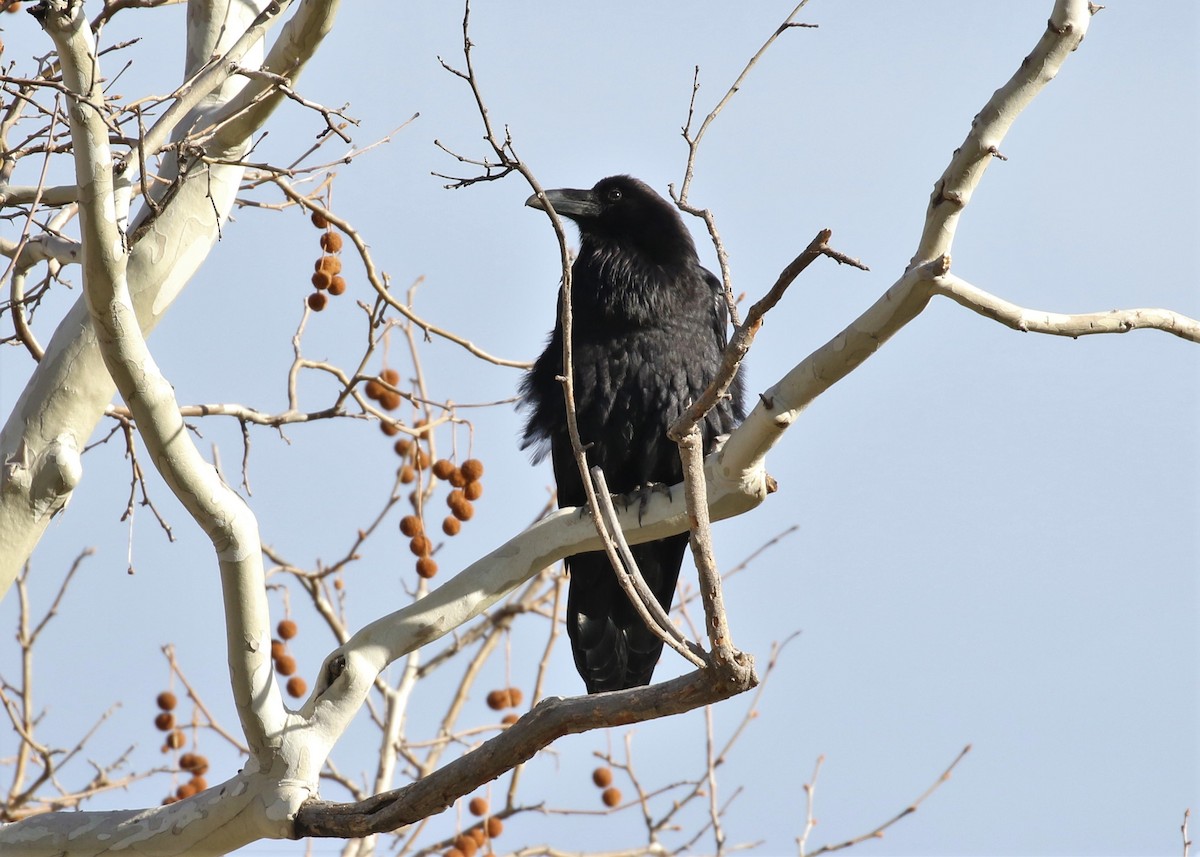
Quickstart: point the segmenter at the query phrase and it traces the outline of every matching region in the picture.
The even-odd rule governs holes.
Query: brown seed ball
[[[523,701],[523,693],[521,689],[516,687],[508,687],[509,701],[509,705],[512,707],[519,707]]]
[[[190,752],[188,752],[181,755],[178,762],[180,770],[189,771],[195,767],[197,762],[197,754]]]
[[[166,743],[171,749],[176,750],[180,749],[186,745],[186,737],[181,730],[176,729],[168,734]]]
[[[407,456],[411,450],[411,441],[405,438],[401,438],[395,442],[394,447],[393,447],[396,454],[402,457]]]
[[[454,847],[452,847],[445,852],[444,853],[444,857],[467,857],[462,851]]]
[[[190,782],[180,785],[176,790],[176,797],[180,799],[184,799],[192,796],[198,792],[194,785]]]
[[[462,462],[461,469],[465,478],[470,482],[478,481],[482,477],[484,470],[482,462],[477,459],[472,458]]]
[[[593,783],[599,788],[606,788],[612,784],[613,780],[613,774],[610,768],[602,766],[595,769],[592,774]]]
[[[328,291],[330,295],[337,296],[341,295],[346,291],[347,285],[346,280],[338,274],[337,276],[333,276],[328,287]]]
[[[415,515],[407,515],[401,518],[399,526],[401,533],[407,537],[411,538],[423,532],[423,527],[421,519]]]
[[[274,660],[286,654],[286,646],[281,640],[273,639],[271,643],[271,656]]]
[[[280,638],[287,640],[294,638],[298,632],[298,627],[295,621],[288,619],[284,619],[279,622],[277,628],[277,632]]]
[[[157,729],[165,732],[169,731],[174,727],[175,723],[174,715],[169,712],[160,712],[155,718],[154,722]]]
[[[325,293],[319,291],[309,294],[306,301],[309,308],[315,312],[319,312],[323,310],[328,302]]]
[[[294,658],[289,655],[283,655],[275,659],[275,666],[278,673],[283,676],[292,676],[296,671],[296,662]]]
[[[501,723],[505,726],[510,726],[516,724],[520,718],[516,713],[510,713],[501,719]]]
[[[179,799],[173,795],[169,795],[168,797],[164,798],[161,805],[165,806],[178,802]]]
[[[481,482],[468,482],[462,489],[466,499],[470,501],[474,501],[479,499],[483,492],[483,487]]]
[[[482,825],[483,824],[470,828],[467,832],[474,840],[477,845],[481,847],[483,846],[487,839],[487,835]]]
[[[304,696],[307,691],[307,685],[304,679],[299,676],[292,676],[288,681],[286,685],[287,692],[294,698],[299,698]]]
[[[324,255],[318,259],[315,265],[315,271],[324,271],[332,276],[340,273],[342,269],[342,263],[336,256]]]
[[[401,431],[399,427],[396,423],[385,420],[380,423],[382,432],[387,436],[392,437],[396,435]]]
[[[379,403],[382,408],[388,411],[393,411],[400,407],[402,401],[401,397],[398,393],[385,389],[379,399]]]
[[[343,243],[341,235],[331,231],[321,235],[319,241],[321,247],[328,253],[337,253],[342,249]]]
[[[464,833],[459,835],[454,842],[454,848],[463,853],[465,857],[473,857],[478,849],[477,845],[474,838]]]
[[[432,464],[432,473],[438,478],[444,480],[448,479],[450,475],[455,469],[455,465],[450,461],[446,459],[440,459]]]
[[[460,468],[456,467],[446,478],[450,485],[456,488],[464,488],[467,483],[466,479],[463,475]]]
[[[436,575],[438,567],[436,562],[431,557],[425,556],[417,560],[416,569],[419,576],[426,579],[430,579]]]
[[[336,590],[341,591],[344,589],[345,583],[343,579],[339,577],[334,579],[333,585]]]
[[[319,229],[327,229],[329,226],[329,222],[321,212],[313,211],[311,215],[311,221],[314,226]]]
[[[619,806],[622,801],[622,795],[619,789],[615,787],[608,787],[601,793],[602,801],[606,807],[613,808]]]
[[[466,498],[461,490],[454,490],[447,496],[447,503],[453,515],[461,521],[469,521],[473,515],[473,506]]]
[[[461,530],[461,522],[456,518],[452,516],[447,516],[442,523],[442,531],[448,536],[456,536]]]
[[[368,399],[377,401],[387,392],[386,388],[382,385],[378,379],[372,378],[365,383],[364,388],[364,392]]]
[[[196,760],[192,768],[189,769],[194,778],[199,777],[208,771],[209,767],[209,763],[206,757],[201,754],[195,754]]]
[[[412,483],[416,477],[415,470],[411,465],[406,463],[401,467],[399,475],[399,481],[404,484]]]
[[[333,277],[325,271],[317,271],[312,275],[311,280],[312,285],[318,290],[323,290],[327,289],[332,285]]]
[[[489,838],[497,838],[503,831],[503,823],[499,818],[491,817],[484,822],[487,834]]]
[[[194,776],[190,782],[196,789],[197,793],[206,790],[208,786],[206,779],[201,776]]]
[[[431,464],[431,458],[428,452],[424,449],[418,448],[415,456],[416,462],[416,466],[420,469],[424,470],[429,468]]]
[[[428,556],[431,552],[432,544],[429,538],[423,534],[418,533],[412,537],[409,544],[410,550],[415,556],[420,557]]]
[[[488,693],[486,699],[487,706],[492,710],[499,711],[510,706],[508,689],[496,689]]]
[[[177,706],[177,699],[175,694],[169,691],[165,691],[158,694],[156,698],[156,703],[159,708],[164,711],[171,711]]]
[[[381,379],[394,386],[398,385],[400,380],[399,372],[393,368],[385,368],[380,374]]]
[[[480,817],[486,815],[489,809],[489,803],[485,797],[477,796],[470,800],[468,807],[470,813],[475,816]]]

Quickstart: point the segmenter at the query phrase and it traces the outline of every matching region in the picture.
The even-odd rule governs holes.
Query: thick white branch
[[[235,701],[249,747],[261,767],[268,767],[287,721],[281,695],[273,676],[270,655],[270,623],[265,594],[265,579],[256,519],[239,496],[222,481],[214,468],[201,457],[185,427],[171,386],[154,362],[139,326],[126,277],[128,254],[115,207],[113,165],[104,119],[99,63],[82,4],[58,0],[42,20],[61,57],[64,84],[75,94],[67,110],[71,125],[79,198],[85,293],[103,361],[138,423],[139,431],[156,466],[174,493],[212,541],[219,557],[225,602],[229,663]]]
[[[395,660],[468,622],[541,570],[571,554],[603,548],[593,523],[577,509],[569,508],[556,511],[475,562],[417,602],[365,626],[325,660],[314,693],[320,697],[314,723],[320,732],[336,736],[356,713],[377,674]],[[736,428],[728,443],[706,459],[708,502],[713,521],[735,516],[757,506],[768,495],[768,478],[761,461],[734,460],[726,453],[735,436],[747,428]],[[629,544],[636,544],[687,531],[689,524],[682,485],[674,487],[669,496],[655,491],[642,510],[639,503],[618,513],[618,520]]]
[[[261,61],[263,38],[292,0],[233,0],[213,7],[208,4],[189,3],[189,42],[187,54],[188,67],[195,70],[177,93],[174,102],[146,134],[142,143],[147,153],[157,153],[168,138],[179,139],[191,131],[198,116],[213,117],[243,89],[245,83],[233,77],[234,67],[242,60],[253,65]],[[241,149],[248,134],[257,129],[245,129],[240,138],[225,140],[225,148],[219,147],[209,154],[223,154]]]
[[[42,262],[53,261],[61,265],[76,263],[81,260],[82,253],[81,246],[76,242],[60,236],[45,233],[31,237],[22,243],[0,238],[0,254],[13,259],[15,269],[25,269]]]
[[[287,78],[294,87],[301,72],[332,27],[341,0],[303,0],[291,18],[286,22],[263,63],[262,69]],[[236,117],[222,126],[214,141],[219,146],[224,141],[236,141],[242,139],[262,125],[286,96],[277,87],[265,80],[255,80],[246,85],[236,98],[231,100],[213,121],[220,123],[228,117]]]
[[[86,305],[82,297],[62,319],[0,433],[0,544],[0,598],[6,593],[54,514],[65,506],[83,468],[76,452],[83,447],[113,395],[114,387],[99,354]],[[151,331],[209,253],[233,204],[244,170],[237,165],[192,163],[181,166],[171,150],[163,164],[163,178],[177,180],[175,194],[157,217],[146,207],[133,222],[139,237],[127,262],[128,287],[143,333]],[[224,0],[189,4],[186,75],[194,83],[189,92],[198,105],[192,114],[180,117],[179,109],[154,133],[182,135],[188,129],[213,125],[213,116],[238,94],[246,80],[215,72],[209,77],[199,74],[213,58],[235,51],[245,65],[262,63],[261,41],[248,45],[242,37],[250,28],[260,35],[278,14],[259,21],[260,11],[270,6],[268,0]],[[256,127],[241,126],[242,138],[222,137],[222,154],[238,156]],[[315,40],[300,50],[295,33],[288,37],[288,55],[307,56],[317,47]],[[334,3],[308,2],[301,4],[303,14],[330,13]],[[328,29],[308,25],[299,32],[317,40]],[[161,201],[166,186],[159,182],[154,191]]]
[[[1033,332],[1074,338],[1097,334],[1125,333],[1137,329],[1157,329],[1200,344],[1200,321],[1166,309],[1158,308],[1140,308],[1076,314],[1065,314],[1025,308],[991,294],[952,274],[933,278],[932,285],[936,292],[983,316],[1022,332]]]
[[[930,199],[925,225],[912,264],[921,264],[950,253],[959,218],[1010,127],[1022,111],[1056,74],[1065,60],[1081,43],[1088,27],[1092,12],[1088,0],[1056,0],[1044,34],[1010,79],[997,90],[973,120],[971,130],[936,183]]]
[[[297,783],[281,782],[279,777],[248,770],[185,801],[150,809],[100,812],[57,812],[34,816],[14,824],[0,826],[0,853],[34,857],[89,857],[105,853],[152,855],[188,855],[192,857],[217,857],[264,838],[288,838],[296,806],[308,796],[308,789]]]

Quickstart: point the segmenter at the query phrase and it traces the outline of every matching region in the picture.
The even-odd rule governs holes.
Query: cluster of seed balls
[[[491,690],[486,696],[486,704],[492,711],[501,711],[508,708],[517,708],[521,706],[523,699],[523,694],[520,688],[514,687]],[[520,716],[513,711],[502,718],[501,723],[508,727],[517,722]]]
[[[204,776],[210,764],[205,756],[192,752],[185,752],[179,756],[178,764],[181,771],[190,775],[191,779],[179,786],[174,793],[163,800],[164,806],[186,798],[205,790],[208,786]],[[163,691],[157,695],[156,701],[159,711],[155,718],[155,727],[167,734],[163,752],[181,749],[186,743],[186,737],[183,731],[177,727],[173,712],[178,702],[176,695],[170,691]]]
[[[592,780],[595,786],[603,790],[601,796],[602,802],[606,807],[613,808],[619,806],[622,801],[622,795],[619,789],[612,785],[613,781],[613,774],[611,769],[605,765],[595,769],[592,774]]]
[[[483,490],[481,480],[484,470],[482,462],[475,458],[468,459],[457,465],[445,458],[431,463],[429,453],[418,443],[402,437],[394,445],[395,452],[406,461],[400,468],[399,481],[406,484],[416,481],[419,472],[428,468],[432,476],[447,483],[451,488],[445,499],[450,513],[441,523],[443,534],[453,537],[461,531],[462,524],[474,516],[473,502],[481,497]],[[413,503],[418,513],[402,517],[399,527],[402,534],[408,538],[411,552],[417,557],[416,570],[419,576],[428,579],[436,575],[438,568],[431,555],[433,544],[426,532],[422,515],[425,509],[417,502]]]
[[[396,387],[401,379],[399,373],[394,368],[385,368],[377,377],[366,382],[365,391],[367,398],[377,402],[382,409],[388,411],[396,410],[400,405],[402,400],[399,394],[388,388],[385,384]],[[386,421],[382,423],[384,427],[384,433],[393,436],[400,431],[395,424]]]
[[[286,641],[295,637],[298,632],[298,627],[296,622],[290,619],[284,619],[279,622],[277,628],[278,639],[273,639],[271,643],[271,654],[275,669],[280,675],[289,677],[286,686],[287,693],[294,698],[301,698],[307,693],[307,685],[303,678],[295,674],[297,666],[295,659],[287,652]]]
[[[456,837],[451,847],[444,853],[444,857],[475,857],[476,853],[491,839],[498,837],[503,832],[503,824],[500,818],[488,817],[489,805],[487,799],[477,795],[469,801],[468,808],[472,815],[482,820]]]
[[[334,231],[326,218],[318,212],[313,212],[311,222],[317,228],[323,230],[319,240],[323,255],[317,259],[311,281],[316,290],[307,297],[307,305],[313,312],[320,312],[325,308],[329,296],[339,296],[346,291],[346,281],[340,275],[342,268],[341,260],[335,254],[339,253],[343,245],[342,237]]]

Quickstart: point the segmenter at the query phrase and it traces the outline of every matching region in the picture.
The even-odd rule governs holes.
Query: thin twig
[[[816,24],[797,24],[792,21],[809,0],[802,0],[752,57],[718,103],[702,122],[694,137],[690,131],[695,113],[695,103],[699,88],[699,65],[694,68],[693,82],[686,121],[681,131],[688,148],[684,178],[677,195],[673,184],[669,186],[670,194],[680,209],[704,220],[716,252],[730,317],[735,327],[740,324],[732,283],[732,277],[727,253],[717,228],[714,216],[710,209],[701,209],[690,204],[688,198],[695,171],[695,164],[700,144],[709,127],[736,93],[740,90],[746,77],[774,42],[783,32],[796,27],[816,28]]]
[[[838,844],[823,846],[810,855],[806,855],[801,850],[801,857],[815,857],[854,846],[866,840],[881,838],[886,830],[904,818],[914,813],[927,798],[943,784],[949,780],[954,769],[972,748],[968,743],[959,753],[951,763],[933,784],[914,801],[893,817],[869,832]]]
[[[604,534],[607,553],[615,571],[618,583],[645,625],[664,642],[696,666],[703,668],[707,664],[702,651],[696,651],[677,629],[643,578],[617,519],[617,515],[602,469],[594,466],[589,472],[595,482],[596,494],[601,519],[605,525]]]

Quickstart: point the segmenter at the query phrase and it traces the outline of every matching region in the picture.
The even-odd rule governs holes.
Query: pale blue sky
[[[767,462],[781,489],[758,510],[717,528],[718,557],[727,568],[788,526],[800,528],[727,586],[734,641],[765,664],[771,644],[799,630],[766,690],[760,713],[720,772],[722,796],[744,787],[724,822],[730,842],[763,842],[753,854],[793,853],[804,818],[801,784],[824,753],[812,846],[864,833],[914,800],[968,742],[975,749],[922,809],[857,854],[1179,854],[1183,809],[1200,810],[1198,647],[1200,349],[1157,331],[1074,340],[1018,334],[941,300],[805,413]],[[715,210],[739,290],[756,298],[820,228],[831,227],[835,247],[870,264],[871,273],[815,264],[768,319],[748,363],[749,390],[762,390],[848,323],[896,279],[913,253],[930,191],[975,114],[1042,35],[1050,1],[883,3],[813,0],[800,19],[821,26],[784,34],[712,129],[699,158],[692,201]],[[1148,4],[1111,0],[1056,80],[1017,121],[963,219],[953,251],[955,272],[980,287],[1027,306],[1065,312],[1155,305],[1198,316],[1200,24],[1193,0]],[[503,357],[533,359],[552,324],[558,260],[551,232],[518,177],[450,193],[430,173],[461,169],[432,145],[435,138],[468,155],[486,155],[469,91],[436,63],[461,64],[461,8],[452,3],[346,3],[335,32],[298,89],[363,120],[354,141],[365,145],[420,112],[392,143],[339,170],[333,207],[359,227],[396,284],[424,276],[417,310]],[[492,113],[545,186],[588,186],[609,173],[631,172],[662,191],[682,178],[686,150],[680,136],[695,64],[701,67],[700,107],[707,111],[790,8],[790,4],[479,2],[473,12],[476,68]],[[79,731],[84,705],[124,702],[89,755],[100,759],[136,740],[140,765],[159,760],[151,700],[167,677],[157,647],[168,640],[230,728],[216,569],[208,546],[158,479],[151,489],[180,540],[172,546],[139,508],[133,546],[138,575],[125,575],[127,466],[115,442],[87,456],[85,481],[34,557],[39,603],[80,548],[98,547],[48,637],[39,670],[49,738],[65,744]],[[233,401],[278,411],[315,241],[299,216],[245,209],[150,343],[183,402]],[[335,557],[389,491],[395,459],[376,426],[350,422],[288,428],[289,446],[268,430],[253,431],[251,499],[266,541],[299,563]],[[532,468],[517,445],[520,417],[507,406],[471,413],[488,486],[474,522],[438,556],[443,570],[465,565],[524,526],[545,501],[550,468]],[[563,808],[597,809],[592,751],[621,744],[621,730],[563,740],[531,767],[522,795]],[[634,729],[635,765],[651,786],[698,774],[703,766],[703,719],[699,713]],[[499,845],[546,843],[565,849],[626,847],[640,841],[641,815],[630,810],[614,818],[515,817]],[[350,613],[360,623],[404,603],[411,561],[393,523],[364,554]],[[513,395],[519,373],[476,363],[456,347],[435,341],[422,354],[430,390],[461,403]],[[146,14],[156,28],[117,87],[129,96],[174,85],[182,8]],[[349,364],[362,338],[362,319],[345,297],[309,324],[305,353]],[[255,156],[288,160],[320,131],[320,121],[288,104]],[[513,679],[530,685],[545,627],[533,622],[513,634]],[[200,428],[232,472],[242,453],[237,425],[208,420]],[[4,20],[8,58],[46,52],[32,21]],[[297,645],[306,677],[333,644],[309,617]],[[7,415],[28,367],[19,353],[4,352],[0,407]],[[375,744],[363,738],[337,748],[342,771],[372,771]],[[582,690],[563,646],[546,689],[562,696]],[[167,790],[162,778],[94,807],[156,803]],[[717,708],[717,730],[727,734],[748,705],[738,699]],[[235,771],[236,758],[213,747],[212,782]],[[301,853],[299,844],[260,843],[243,854]],[[683,662],[666,654],[657,677],[683,672]],[[328,388],[308,383],[303,400],[316,408]],[[716,262],[699,223],[692,227],[708,265]],[[0,604],[0,625],[11,628],[15,598]],[[351,298],[370,299],[351,265]],[[12,671],[12,644],[0,649],[0,670]],[[439,712],[436,687],[422,710]]]

